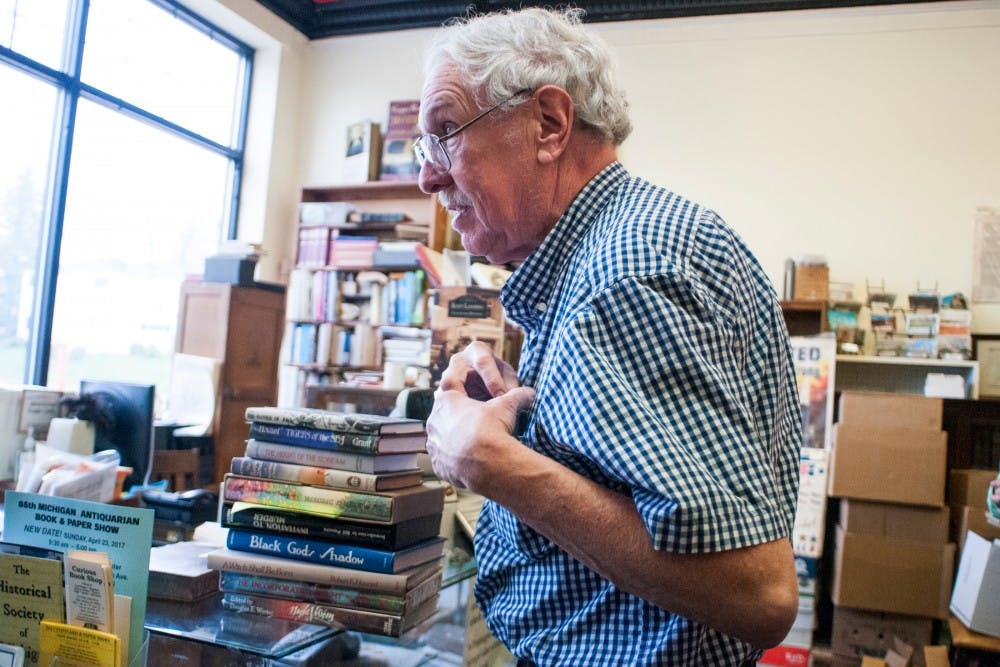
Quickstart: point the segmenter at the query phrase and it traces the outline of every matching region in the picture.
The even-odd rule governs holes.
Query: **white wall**
[[[1000,206],[1000,0],[987,0],[592,24],[617,50],[636,128],[620,153],[629,170],[714,207],[746,240],[780,289],[784,258],[812,252],[826,255],[833,280],[854,282],[856,298],[863,298],[866,278],[903,294],[917,286],[971,294],[974,211],[980,205]],[[293,162],[271,161],[271,170],[296,175],[295,188],[336,183],[340,177],[346,125],[366,117],[384,123],[389,100],[420,97],[420,52],[431,31],[417,30],[320,40],[309,44],[302,68],[299,126],[276,125],[277,135],[297,138]],[[292,257],[295,191],[282,191],[276,198],[286,210],[267,209],[264,239],[270,252]],[[975,329],[1000,331],[1000,316],[980,307]]]

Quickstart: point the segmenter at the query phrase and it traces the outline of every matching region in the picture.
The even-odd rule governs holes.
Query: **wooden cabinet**
[[[222,364],[213,426],[214,480],[219,482],[230,467],[231,458],[244,454],[247,429],[243,414],[250,405],[275,405],[277,398],[277,378],[282,334],[284,329],[284,289],[247,287],[220,283],[184,283],[182,288],[175,350],[179,352],[218,359]]]
[[[789,300],[780,302],[789,335],[794,336],[805,336],[816,335],[826,330],[825,319],[827,302],[823,301],[809,300]]]

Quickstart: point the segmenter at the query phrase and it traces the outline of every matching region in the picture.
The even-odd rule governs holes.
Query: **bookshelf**
[[[346,225],[334,216],[319,222],[303,213],[298,224],[296,266],[290,277],[278,399],[279,406],[309,406],[308,386],[339,386],[349,381],[361,391],[385,392],[379,374],[392,368],[391,387],[398,391],[406,367],[427,365],[425,349],[429,349],[426,309],[427,280],[407,245],[417,242],[439,251],[445,246],[449,218],[434,196],[420,192],[416,182],[374,181],[356,184],[304,188],[301,193],[302,212],[307,204],[342,204],[351,210],[382,219]],[[403,221],[390,219],[397,214],[403,214]]]

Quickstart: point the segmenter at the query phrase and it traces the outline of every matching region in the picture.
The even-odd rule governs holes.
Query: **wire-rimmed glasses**
[[[436,173],[445,174],[451,169],[451,160],[443,144],[457,135],[479,120],[500,107],[509,103],[517,97],[534,92],[532,88],[524,88],[498,103],[484,110],[474,117],[453,130],[442,136],[431,134],[420,135],[414,142],[414,151],[418,164],[422,167],[427,163]]]

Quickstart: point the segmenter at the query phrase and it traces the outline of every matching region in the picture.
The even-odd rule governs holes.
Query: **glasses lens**
[[[439,173],[446,173],[450,168],[450,161],[444,148],[437,135],[427,134],[419,137],[414,144],[415,154],[417,160],[420,165],[429,164],[432,169]]]

